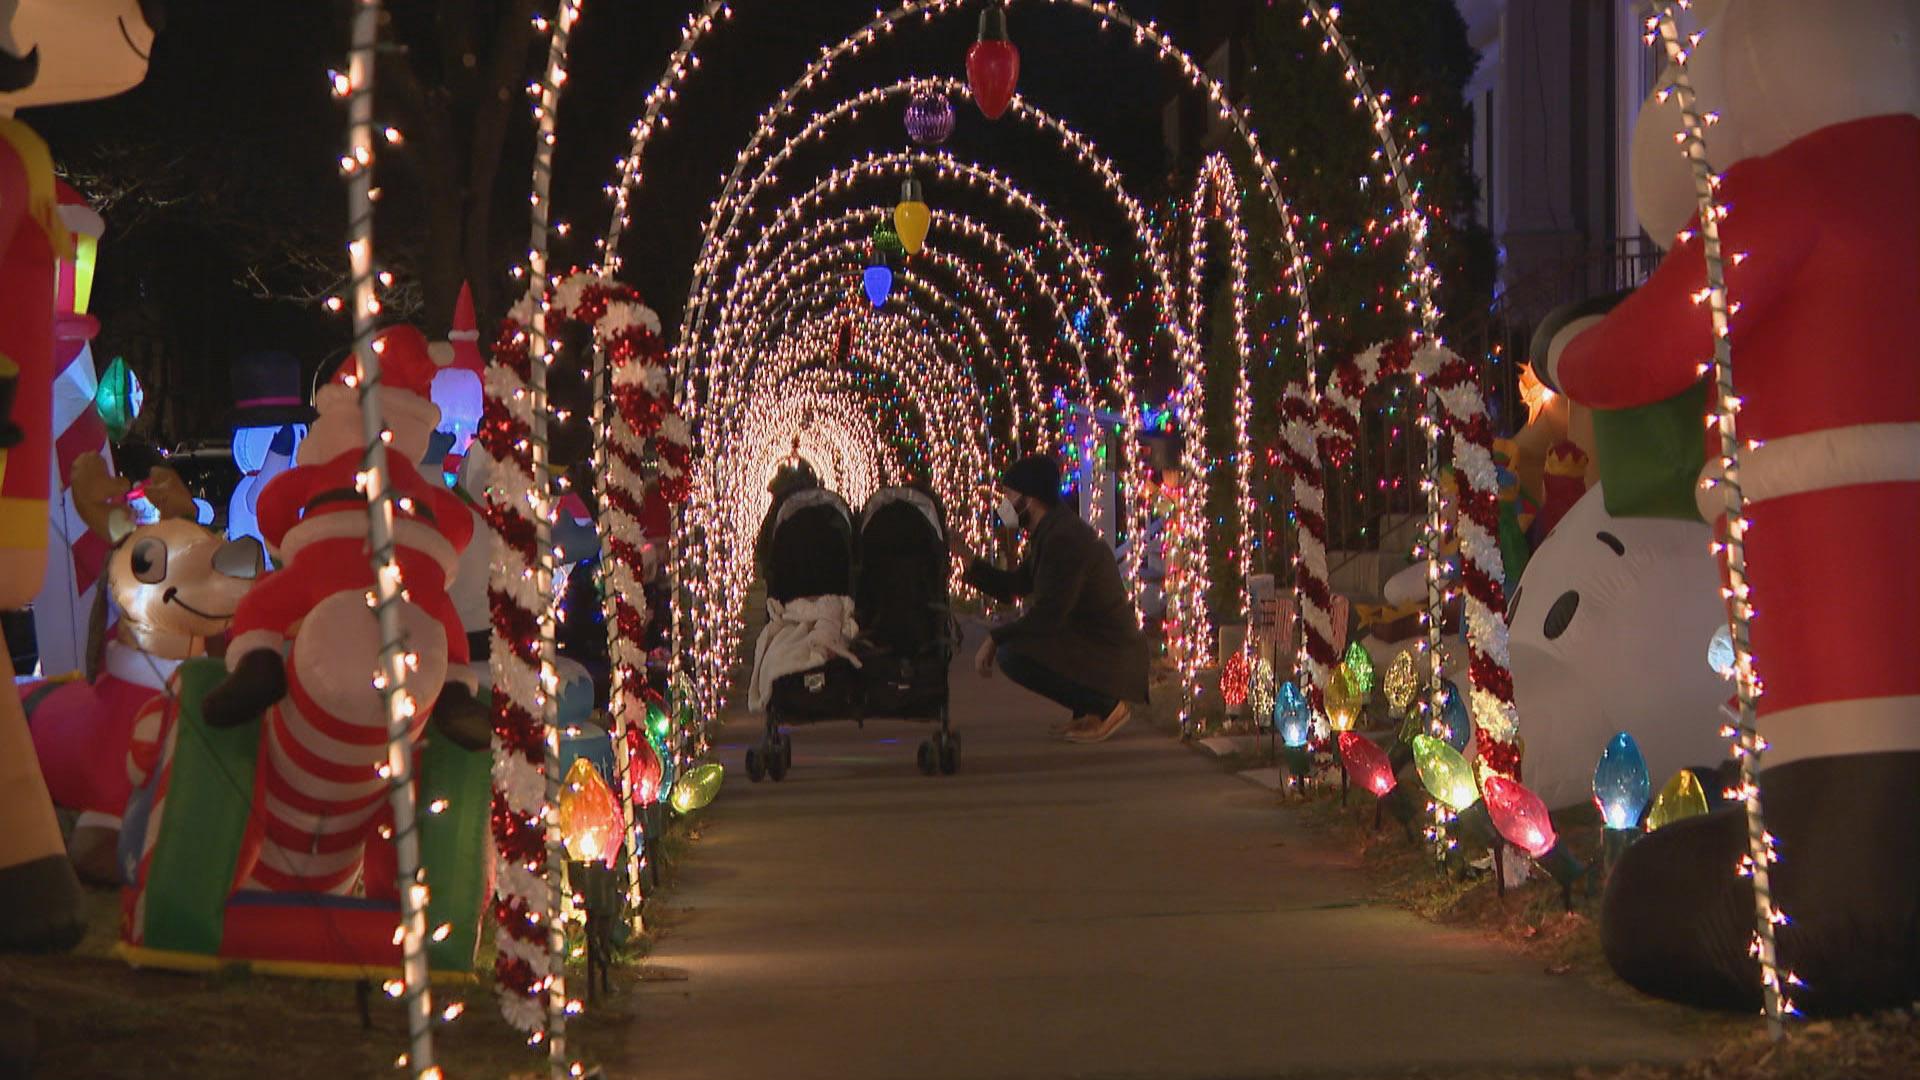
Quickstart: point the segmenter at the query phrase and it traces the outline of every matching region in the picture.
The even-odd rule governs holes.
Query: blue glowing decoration
[[[1472,736],[1472,726],[1465,698],[1451,680],[1442,680],[1442,719],[1446,727],[1445,741],[1456,751],[1464,753]]]
[[[1312,726],[1312,710],[1305,696],[1296,683],[1290,680],[1281,684],[1276,694],[1274,719],[1284,744],[1290,748],[1298,748],[1306,746]]]
[[[893,284],[893,275],[891,269],[881,265],[874,265],[866,268],[863,274],[863,281],[866,294],[875,308],[883,307],[890,294]]]
[[[1623,730],[1610,740],[1601,757],[1594,773],[1593,786],[1595,797],[1609,829],[1635,830],[1651,797],[1650,776],[1646,762],[1632,736]]]
[[[1089,339],[1091,332],[1091,312],[1089,307],[1081,306],[1071,317],[1072,327],[1082,340]]]
[[[1710,638],[1707,650],[1707,661],[1711,669],[1723,678],[1732,679],[1735,670],[1736,658],[1729,625],[1721,624]]]

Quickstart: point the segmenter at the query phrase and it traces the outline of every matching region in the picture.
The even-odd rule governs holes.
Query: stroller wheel
[[[958,771],[960,759],[960,742],[957,735],[946,733],[938,742],[938,763],[940,771],[943,775],[952,775]]]
[[[919,745],[917,759],[918,765],[923,774],[930,776],[935,774],[938,767],[938,755],[933,740],[929,739],[924,741]]]
[[[750,781],[756,783],[761,781],[767,774],[767,763],[758,747],[749,747],[746,753],[746,770]]]
[[[783,732],[778,736],[776,752],[782,763],[782,772],[790,771],[792,764],[792,744],[790,734]]]
[[[791,760],[790,742],[782,735],[782,744],[767,743],[762,746],[761,750],[768,776],[776,782],[783,780],[789,771]]]

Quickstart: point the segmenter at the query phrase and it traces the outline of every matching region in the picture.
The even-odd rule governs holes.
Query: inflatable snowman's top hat
[[[248,354],[235,361],[230,373],[235,406],[228,416],[230,428],[238,429],[310,423],[316,413],[304,400],[300,360],[289,353],[278,350]]]

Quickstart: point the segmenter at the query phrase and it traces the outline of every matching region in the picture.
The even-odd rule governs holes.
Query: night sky
[[[281,244],[326,252],[344,232],[344,195],[333,168],[344,137],[344,113],[327,96],[326,71],[344,62],[347,4],[245,4],[230,0],[175,0],[144,85],[114,101],[27,112],[62,162],[99,162],[151,179],[153,207],[110,206],[95,307],[105,326],[97,353],[124,353],[176,410],[164,423],[174,436],[221,435],[227,364],[243,353],[269,348],[293,351],[313,370],[346,352],[345,321],[288,301],[258,299],[236,279]],[[628,278],[671,325],[679,314],[708,205],[757,115],[820,51],[873,17],[872,0],[737,0],[734,20],[711,35],[666,132],[655,139],[625,250]],[[576,227],[555,249],[557,266],[585,262],[610,213],[604,193],[645,96],[663,70],[691,2],[587,0],[576,36],[556,158],[556,216]],[[1018,4],[1009,21],[1022,57],[1020,92],[1081,129],[1118,162],[1136,194],[1150,195],[1164,187],[1159,105],[1171,86],[1156,64],[1083,14]],[[1097,185],[1065,163],[1051,140],[962,107],[950,151],[1007,172],[1070,221],[1086,240],[1121,243],[1123,223]],[[977,8],[932,22],[913,21],[802,99],[819,109],[874,83],[914,74],[964,76],[964,54],[976,35]],[[492,201],[500,278],[524,244],[532,130],[527,108],[516,100]],[[871,111],[783,170],[781,203],[820,172],[868,152],[906,147],[898,107]],[[390,153],[378,180],[388,192],[376,238],[388,253],[419,242],[418,201],[435,197],[400,157],[414,151],[412,143]],[[928,201],[977,214],[1022,243],[1034,232],[1010,213],[929,184]],[[1128,10],[1173,25],[1203,4],[1134,0]],[[395,0],[396,18],[429,19],[436,0]],[[852,198],[891,206],[897,190],[872,182]],[[544,41],[526,54],[525,76],[537,76]],[[491,12],[499,0],[473,0],[476,11]]]

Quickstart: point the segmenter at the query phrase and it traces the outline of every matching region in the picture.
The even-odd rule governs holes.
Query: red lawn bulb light
[[[1339,732],[1338,746],[1342,761],[1354,782],[1380,798],[1384,798],[1394,790],[1398,782],[1387,753],[1365,736],[1353,731]]]
[[[979,38],[968,52],[966,63],[969,84],[976,104],[988,120],[998,119],[1008,108],[1016,87],[1019,71],[1019,52],[1009,39],[1004,8],[994,7],[981,12]]]
[[[1229,718],[1238,720],[1244,713],[1250,686],[1250,669],[1244,652],[1235,652],[1228,656],[1222,667],[1220,677],[1220,690]]]
[[[1563,900],[1571,910],[1570,887],[1585,869],[1559,842],[1552,825],[1547,807],[1537,796],[1517,781],[1495,774],[1487,777],[1483,783],[1484,801],[1496,829],[1507,842],[1523,850],[1563,888]]]

